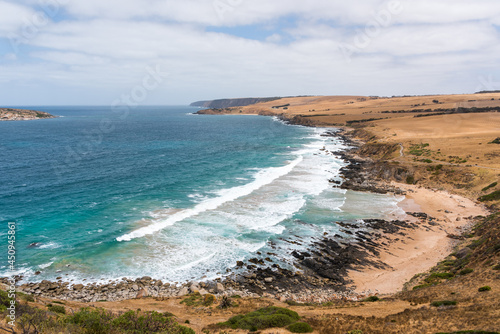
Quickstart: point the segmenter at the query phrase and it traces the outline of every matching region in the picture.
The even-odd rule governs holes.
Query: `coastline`
[[[308,252],[293,254],[297,261],[296,265],[302,272],[290,272],[275,265],[265,268],[244,264],[252,268],[242,275],[233,275],[225,279],[211,282],[193,282],[176,286],[146,277],[135,280],[125,279],[118,281],[84,285],[44,281],[40,283],[28,283],[21,286],[19,290],[39,296],[84,302],[95,302],[101,300],[115,301],[146,297],[169,298],[182,296],[195,292],[223,296],[240,295],[246,297],[267,297],[285,301],[325,303],[334,300],[359,300],[369,295],[397,293],[416,274],[428,270],[448,255],[457,240],[449,238],[450,234],[459,235],[462,229],[469,227],[472,223],[466,216],[465,212],[474,212],[468,216],[486,214],[486,210],[466,199],[446,193],[393,182],[382,182],[374,178],[369,182],[352,178],[353,173],[359,174],[360,170],[368,175],[373,172],[373,166],[350,151],[339,152],[350,165],[344,169],[343,174],[346,181],[342,187],[349,190],[382,193],[406,194],[406,198],[399,206],[406,212],[417,213],[416,216],[428,218],[422,219],[410,216],[404,221],[385,221],[366,219],[365,229],[353,230],[353,226],[338,224],[356,235],[355,243],[343,243],[336,237],[326,236]],[[351,146],[359,148],[363,145],[340,133],[341,138]],[[259,265],[259,259],[251,259],[252,263]],[[446,202],[446,205],[436,206],[438,202]]]

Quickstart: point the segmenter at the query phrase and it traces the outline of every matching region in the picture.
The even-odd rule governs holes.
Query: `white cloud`
[[[34,16],[36,12],[30,8],[24,6],[9,2],[4,1],[0,1],[0,36],[8,36],[27,24]]]
[[[466,80],[477,81],[478,75],[493,72],[498,68],[499,34],[492,23],[498,23],[500,5],[493,1],[485,0],[475,2],[439,0],[400,0],[404,10],[391,15],[363,48],[358,48],[349,63],[339,49],[339,42],[352,44],[356,36],[363,33],[365,26],[390,9],[390,1],[366,0],[357,2],[314,0],[306,2],[302,0],[183,0],[89,0],[85,1],[65,1],[65,12],[59,11],[53,22],[39,27],[37,34],[25,42],[27,47],[12,56],[0,58],[0,88],[11,93],[5,96],[27,96],[16,92],[30,91],[29,96],[52,98],[63,102],[73,96],[75,103],[110,103],[119,93],[128,91],[142,79],[146,66],[159,64],[171,74],[160,90],[151,94],[152,103],[174,103],[206,98],[249,96],[309,94],[369,94],[440,93],[471,89]],[[25,1],[23,6],[0,0],[0,35],[21,29],[28,18],[43,9],[34,0]],[[232,26],[258,24],[270,33],[258,40],[230,35]],[[207,32],[207,26],[223,26],[228,33]],[[222,13],[213,6],[218,1],[228,5]],[[75,94],[72,88],[78,87],[79,94]],[[48,87],[54,87],[52,97]],[[63,96],[55,91],[67,92]]]

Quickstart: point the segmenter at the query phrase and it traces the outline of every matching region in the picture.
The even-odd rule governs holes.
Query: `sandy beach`
[[[349,270],[349,278],[353,280],[353,286],[358,293],[362,293],[368,290],[375,291],[381,294],[390,294],[401,290],[405,284],[415,275],[427,271],[451,253],[457,242],[447,235],[460,235],[472,225],[469,218],[488,214],[487,209],[483,206],[463,197],[456,195],[452,195],[444,191],[433,190],[411,185],[391,183],[391,184],[407,191],[406,199],[398,204],[406,212],[422,212],[436,219],[437,225],[430,228],[419,228],[406,231],[407,236],[390,244],[387,250],[381,252],[379,259],[391,267],[389,269],[365,268],[361,270]],[[417,221],[414,217],[408,216],[408,218]]]

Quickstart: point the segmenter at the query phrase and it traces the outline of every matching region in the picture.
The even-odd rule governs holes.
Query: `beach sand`
[[[360,271],[350,270],[349,277],[353,282],[356,292],[361,293],[368,291],[375,291],[381,294],[390,294],[401,290],[405,284],[415,275],[427,271],[452,252],[456,240],[449,238],[449,234],[458,235],[471,226],[470,220],[466,218],[489,214],[484,206],[463,197],[442,191],[427,189],[412,185],[392,183],[394,185],[407,191],[407,197],[398,205],[406,212],[422,212],[436,219],[439,225],[429,228],[420,228],[404,231],[409,234],[400,240],[394,242],[389,245],[387,250],[381,252],[379,259],[391,267],[391,269],[364,268]],[[408,216],[411,221],[416,218]]]

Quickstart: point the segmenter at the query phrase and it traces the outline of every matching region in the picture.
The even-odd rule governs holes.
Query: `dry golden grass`
[[[342,125],[347,121],[358,120],[364,120],[374,118],[396,118],[405,117],[405,114],[381,113],[385,111],[398,111],[402,110],[413,111],[421,109],[426,110],[466,108],[500,107],[500,93],[488,93],[484,94],[442,95],[399,97],[377,97],[355,96],[322,96],[292,97],[248,106],[225,109],[222,113],[239,114],[268,114],[293,116],[300,115],[306,117],[319,126]],[[287,109],[274,107],[287,105]],[[439,103],[432,102],[439,101]]]

